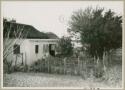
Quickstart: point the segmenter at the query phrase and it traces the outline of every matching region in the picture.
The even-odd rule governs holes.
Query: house
[[[11,64],[16,65],[22,64],[27,65],[31,65],[33,62],[43,58],[48,55],[50,55],[55,56],[56,52],[55,48],[57,44],[59,38],[53,33],[49,32],[50,33],[44,33],[37,30],[37,29],[30,25],[20,24],[21,23],[11,22],[5,21],[3,27],[4,25],[3,36],[3,55],[5,56],[4,59],[14,62]]]

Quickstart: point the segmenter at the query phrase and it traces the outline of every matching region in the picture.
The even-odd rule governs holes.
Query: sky
[[[74,11],[76,11],[79,9],[84,9],[90,6],[94,8],[98,6],[98,7],[102,7],[105,8],[105,11],[109,9],[110,9],[116,13],[118,15],[123,15],[123,1],[2,1],[2,17],[5,17],[9,19],[16,19],[17,22],[20,23],[31,25],[35,27],[38,30],[42,32],[51,32],[55,33],[59,37],[68,35],[67,30],[69,23],[68,23]]]

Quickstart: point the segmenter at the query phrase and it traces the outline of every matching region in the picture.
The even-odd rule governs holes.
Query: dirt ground
[[[81,79],[83,78],[79,76],[63,75],[52,74],[42,73],[31,73],[15,72],[17,73],[8,74],[4,74],[3,82],[3,86],[6,87],[82,87],[87,88],[92,87],[99,88],[103,87],[107,88],[111,88],[112,87],[103,82],[98,80],[93,80],[88,78],[87,80]]]

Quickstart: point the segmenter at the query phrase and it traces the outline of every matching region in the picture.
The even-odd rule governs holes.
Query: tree
[[[16,20],[12,20],[14,19],[10,20],[10,21],[5,18],[3,18],[3,61],[4,65],[6,65],[8,70],[6,71],[9,73],[10,73],[11,65],[12,67],[13,60],[7,60],[7,57],[11,54],[13,53],[14,49],[19,48],[17,46],[13,48],[14,45],[18,43],[19,44],[21,44],[28,33],[24,32],[24,28],[26,27],[16,24]]]
[[[70,60],[66,58],[70,57],[73,53],[73,48],[70,37],[64,37],[64,36],[61,38],[60,39],[58,42],[58,46],[56,51],[58,52],[58,55],[55,56],[62,57],[63,61],[64,69],[64,73],[66,73],[66,60]]]
[[[63,35],[62,39],[61,37],[58,43],[58,46],[57,50],[60,54],[60,56],[64,57],[68,57],[72,55],[73,53],[73,47],[71,41],[72,40],[68,37],[64,37]]]
[[[87,44],[87,48],[89,55],[96,59],[97,62],[101,61],[100,62],[100,66],[102,63],[105,68],[105,66],[104,62],[106,61],[105,58],[105,56],[109,54],[112,49],[116,49],[117,48],[122,47],[122,16],[119,16],[115,15],[115,13],[110,10],[109,10],[105,12],[103,8],[98,8],[94,9],[90,8],[88,8],[83,11],[84,10],[79,10],[75,12],[74,13],[71,18],[70,24],[70,28],[68,29],[70,33],[75,33],[73,34],[79,33],[80,35],[80,39],[82,44],[84,45],[85,43]]]

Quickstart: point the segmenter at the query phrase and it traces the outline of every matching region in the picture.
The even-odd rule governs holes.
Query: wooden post
[[[47,61],[48,71],[49,74],[49,58]]]
[[[22,55],[22,66],[24,64],[23,61],[23,52]]]
[[[83,69],[83,59],[81,62],[81,73]]]
[[[78,58],[78,74],[80,74],[80,64],[79,55]]]
[[[17,61],[17,53],[16,56],[15,65],[16,67]]]
[[[55,72],[55,60],[53,60],[53,70],[52,68],[54,74]]]
[[[47,60],[48,64],[48,74],[49,72],[49,60]]]
[[[64,58],[64,74],[66,74],[66,58]]]
[[[25,54],[25,67],[26,65],[26,61],[27,57],[26,56],[26,51]]]

